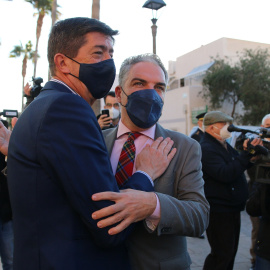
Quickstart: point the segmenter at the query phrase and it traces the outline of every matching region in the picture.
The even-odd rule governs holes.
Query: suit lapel
[[[155,141],[158,137],[163,137],[164,139],[169,136],[167,132],[162,126],[157,123],[156,125],[155,138],[154,137]]]
[[[170,137],[170,136],[167,131],[167,130],[162,127],[162,126],[157,123],[156,125],[155,138],[154,137],[155,141],[158,137],[163,137],[165,139],[166,137]],[[158,177],[158,178],[154,180],[154,184],[155,188],[161,184],[162,182],[162,176]]]
[[[114,144],[114,143],[116,139],[118,128],[118,127],[114,128],[108,129],[104,131],[103,130],[103,134],[107,149],[107,150],[109,154],[109,158],[111,155],[112,151]]]

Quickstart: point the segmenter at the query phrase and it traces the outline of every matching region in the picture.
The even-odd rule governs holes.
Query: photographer
[[[44,80],[40,77],[33,78],[32,77],[33,85],[32,87],[29,83],[27,83],[24,88],[24,93],[27,101],[24,107],[25,110],[29,105],[34,99],[34,98],[38,96],[43,87],[42,88],[41,84],[43,81]]]
[[[269,182],[268,184],[255,182],[251,193],[246,205],[246,210],[249,215],[253,217],[259,217],[259,228],[256,243],[254,249],[256,256],[255,266],[254,270],[269,270],[270,268],[270,179],[267,179]]]
[[[261,159],[250,169],[247,172],[250,178],[249,185],[249,198],[246,205],[246,210],[249,215],[252,222],[252,243],[250,251],[252,258],[252,265],[251,269],[261,270],[262,269],[270,269],[270,199],[270,181],[269,174],[270,154],[266,155],[263,155]],[[262,134],[264,147],[270,150],[270,138],[266,135],[264,133],[269,133],[268,129],[270,128],[270,114],[266,114],[262,120],[261,126],[264,130]],[[266,180],[269,184],[259,183],[260,179]]]
[[[97,119],[101,129],[103,130],[117,126],[119,122],[120,118],[120,107],[116,97],[115,96],[115,92],[111,91],[104,97],[105,106],[104,107],[105,110],[102,110],[102,113],[97,116]]]
[[[240,217],[240,212],[244,210],[246,201],[248,197],[248,191],[247,182],[244,174],[245,170],[253,165],[250,161],[258,158],[247,151],[242,151],[240,154],[228,144],[226,140],[231,136],[227,126],[232,123],[233,118],[219,111],[213,111],[207,113],[204,117],[203,123],[205,132],[200,142],[202,150],[202,167],[205,183],[204,189],[206,197],[210,205],[210,216],[209,225],[206,231],[209,244],[212,250],[205,260],[203,270],[221,269],[232,270],[238,247],[241,220]],[[250,144],[254,146],[261,144],[261,140],[256,137]],[[245,140],[244,149],[247,149],[248,140]]]

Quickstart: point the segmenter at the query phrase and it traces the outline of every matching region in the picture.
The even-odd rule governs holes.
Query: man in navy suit
[[[69,270],[110,269],[130,269],[124,241],[133,229],[133,225],[115,235],[115,229],[98,228],[97,223],[91,216],[94,212],[113,203],[108,201],[98,202],[92,200],[92,194],[103,191],[119,191],[115,178],[112,172],[110,162],[101,131],[91,106],[95,100],[104,97],[112,86],[115,76],[115,67],[112,58],[115,31],[100,21],[87,18],[71,18],[56,23],[51,30],[48,45],[48,58],[52,79],[44,87],[42,91],[21,115],[11,135],[8,152],[8,179],[13,212],[15,245],[14,258],[14,270],[61,269]],[[169,152],[173,143],[169,138],[164,140],[160,138],[150,147],[145,147],[143,155],[137,156],[137,171],[123,187],[142,190],[137,194],[142,196],[142,201],[156,200],[154,193],[145,191],[153,191],[153,179],[157,178],[167,167],[175,152]],[[129,206],[130,196],[127,192],[120,204],[125,204],[129,213],[119,225],[117,232],[121,231],[122,222],[128,224],[151,215],[151,211],[145,207]],[[136,210],[131,212],[128,207]]]

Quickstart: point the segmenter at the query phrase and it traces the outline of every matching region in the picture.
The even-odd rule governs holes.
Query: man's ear
[[[115,88],[115,95],[117,99],[118,102],[121,103],[121,91],[122,93],[121,88],[122,87],[118,86]]]
[[[57,53],[54,57],[55,67],[56,65],[57,70],[59,70],[61,72],[66,74],[67,73],[69,74],[70,73],[70,69],[68,64],[68,60],[69,61],[67,57],[66,57],[62,54],[61,53]]]
[[[205,130],[203,130],[209,132],[207,133],[212,133],[213,129],[214,129],[213,126],[214,125],[209,125],[211,126],[206,126]]]

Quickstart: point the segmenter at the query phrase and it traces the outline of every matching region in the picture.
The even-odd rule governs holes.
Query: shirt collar
[[[65,86],[74,94],[80,96],[80,95],[71,88],[65,83],[64,82],[54,78],[51,78],[50,82],[51,81],[58,83],[59,83]]]
[[[121,118],[118,125],[117,138],[117,139],[125,134],[126,134],[132,131],[129,129],[123,124],[122,119]],[[156,123],[154,126],[150,127],[150,128],[140,132],[142,134],[152,139],[153,141],[155,137]]]

